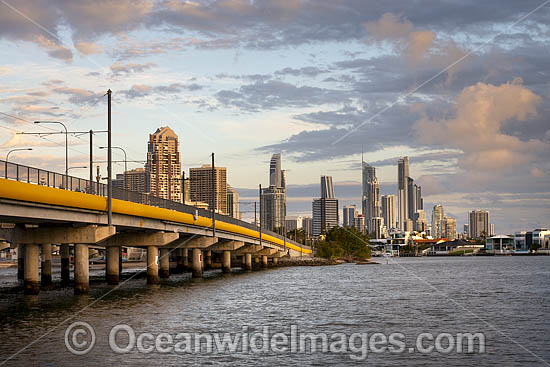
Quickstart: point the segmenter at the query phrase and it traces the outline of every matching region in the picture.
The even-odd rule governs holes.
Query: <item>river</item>
[[[456,366],[544,366],[550,359],[550,257],[448,257],[444,258],[399,258],[377,265],[345,265],[314,267],[291,267],[249,272],[234,271],[230,276],[210,271],[204,279],[192,280],[188,274],[174,276],[159,286],[146,286],[143,276],[130,279],[116,289],[99,280],[103,271],[93,271],[90,296],[73,297],[71,288],[43,291],[37,296],[25,296],[9,287],[15,284],[16,269],[0,269],[0,365],[13,366],[29,365],[52,366],[126,366],[233,365],[242,366],[265,365],[342,365],[364,363],[372,365],[409,366],[437,365]],[[485,351],[479,354],[479,348],[469,352],[427,351],[416,347],[417,336],[427,332],[435,337],[442,334],[442,346],[460,333],[483,333]],[[241,341],[254,335],[255,349],[217,352],[206,344],[195,350],[184,344],[172,348],[177,342],[197,333],[207,335],[228,333]],[[85,355],[72,354],[66,346],[65,330],[75,322],[85,322],[93,328],[96,336],[93,348]],[[292,331],[299,333],[325,333],[330,343],[327,351],[294,350],[285,341],[293,340]],[[393,334],[403,335],[400,348],[384,349],[383,339]],[[90,336],[70,334],[66,339],[77,342],[71,348],[92,342]],[[108,338],[116,325],[123,325],[113,339],[120,352],[114,352]],[[338,345],[334,342],[355,334],[353,347]],[[367,351],[365,347],[376,332],[379,343]],[[130,343],[132,331],[141,341],[141,350]],[[280,332],[279,347],[272,348],[272,335]],[[423,339],[423,349],[435,344],[429,337]],[[270,349],[261,350],[264,335]]]

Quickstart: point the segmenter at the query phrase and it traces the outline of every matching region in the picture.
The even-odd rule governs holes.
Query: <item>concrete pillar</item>
[[[205,269],[207,270],[212,268],[212,251],[208,250],[207,252],[206,250],[206,256]]]
[[[245,270],[252,270],[252,254],[250,253],[246,253],[245,256]]]
[[[176,272],[178,273],[182,273],[184,270],[184,266],[183,249],[179,248],[180,249],[176,249]]]
[[[121,274],[123,270],[123,264],[122,260],[123,256],[122,257],[123,249],[122,247],[116,247],[119,249],[118,256],[118,260],[119,274]]]
[[[148,246],[147,249],[147,284],[158,284],[159,279],[158,276],[159,272],[158,271],[158,248],[155,246]]]
[[[260,257],[256,256],[255,258],[254,256],[254,262],[255,264],[259,264],[260,262]]]
[[[273,265],[276,266],[278,265],[278,259],[279,258],[275,257],[273,259]]]
[[[201,249],[194,248],[193,250],[192,248],[192,277],[195,278],[201,278],[202,276],[202,253]]]
[[[262,261],[262,266],[263,268],[267,268],[268,266],[268,257],[266,255],[262,255],[261,259]]]
[[[60,248],[61,264],[61,282],[63,286],[67,286],[69,284],[70,278],[70,252],[69,245],[67,244],[61,244]]]
[[[25,244],[24,271],[24,294],[34,295],[38,294],[40,290],[39,275],[38,262],[39,264],[39,249],[38,245],[34,244]]]
[[[110,246],[106,248],[107,258],[106,262],[107,272],[107,280],[108,284],[115,285],[119,284],[120,274],[119,260],[120,254],[120,247],[116,246]]]
[[[169,249],[163,247],[160,251],[160,278],[169,278],[170,272],[170,264],[169,259],[170,253]]]
[[[42,244],[41,275],[41,285],[46,286],[51,285],[52,281],[52,263],[51,258],[52,252],[52,248],[51,244]]]
[[[75,244],[74,247],[74,290],[75,294],[85,294],[89,293],[89,252],[87,244]]]
[[[18,260],[18,269],[17,276],[18,280],[24,280],[24,269],[25,249],[25,245],[23,244],[18,244],[17,250]]]
[[[226,250],[226,251],[223,252],[222,267],[222,272],[225,273],[230,273],[231,271],[231,252]]]
[[[184,270],[188,270],[190,269],[189,262],[189,255],[188,250],[189,249],[185,248],[183,250],[182,248],[183,260],[183,268]]]

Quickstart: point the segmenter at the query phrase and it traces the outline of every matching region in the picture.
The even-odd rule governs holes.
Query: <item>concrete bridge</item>
[[[89,248],[105,249],[106,255],[106,280],[111,284],[118,284],[121,270],[121,247],[139,247],[147,249],[147,284],[157,284],[160,278],[168,278],[170,274],[170,256],[175,260],[175,271],[192,270],[192,277],[202,277],[202,270],[221,265],[223,272],[231,272],[232,262],[238,259],[244,269],[250,270],[254,261],[267,268],[269,263],[277,264],[279,257],[312,257],[312,249],[272,232],[261,231],[257,226],[217,213],[214,221],[211,212],[183,204],[124,190],[113,190],[112,211],[112,223],[108,225],[107,210],[106,185],[20,165],[10,164],[0,161],[0,200],[0,222],[14,224],[0,230],[0,237],[18,249],[18,276],[24,280],[26,294],[38,294],[41,285],[51,284],[51,267],[52,245],[59,246],[62,283],[68,284],[70,280],[70,245],[74,254],[74,292],[78,294],[89,292]],[[222,260],[214,265],[212,258]]]

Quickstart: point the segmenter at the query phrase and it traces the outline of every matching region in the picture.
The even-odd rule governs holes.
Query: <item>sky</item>
[[[64,172],[64,139],[62,135],[34,136],[18,132],[61,132],[56,124],[32,124],[36,120],[63,121],[71,131],[106,130],[106,90],[113,90],[113,145],[127,149],[130,169],[144,165],[148,136],[161,126],[170,126],[180,138],[183,169],[209,163],[210,153],[215,152],[216,164],[228,168],[228,182],[240,192],[244,217],[250,219],[252,207],[244,202],[257,200],[257,184],[269,184],[269,159],[273,153],[282,153],[282,169],[287,169],[288,215],[311,215],[311,199],[320,195],[319,176],[332,175],[340,205],[360,204],[361,157],[376,167],[382,194],[397,194],[397,158],[407,155],[411,161],[411,176],[421,184],[428,216],[434,204],[442,204],[447,215],[455,217],[460,232],[470,209],[487,209],[498,234],[550,226],[550,27],[550,1],[536,0],[439,1],[309,0],[134,1],[0,0],[0,155],[16,148],[33,147],[32,151],[13,152],[9,161]],[[70,167],[88,165],[88,136],[70,136]],[[94,161],[105,161],[106,134],[99,133],[94,136]],[[87,178],[87,169],[73,168],[70,174]],[[116,163],[114,172],[122,172],[124,164]],[[123,159],[122,152],[114,150],[115,159]],[[106,164],[100,163],[101,175],[106,175]]]

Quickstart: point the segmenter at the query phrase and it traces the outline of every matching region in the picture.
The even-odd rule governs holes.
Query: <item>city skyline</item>
[[[228,180],[243,198],[260,183],[266,186],[265,167],[273,153],[283,153],[289,181],[288,213],[304,212],[304,203],[314,196],[319,174],[333,175],[342,204],[360,204],[360,194],[346,195],[350,185],[361,185],[360,156],[364,150],[366,160],[376,167],[381,195],[396,193],[385,188],[397,185],[394,163],[400,157],[409,156],[415,179],[422,186],[426,209],[441,202],[460,225],[467,223],[468,211],[480,206],[490,211],[497,233],[547,226],[550,186],[548,110],[550,103],[547,87],[545,30],[548,10],[536,1],[484,3],[485,10],[494,7],[500,11],[477,11],[478,2],[428,4],[424,9],[405,2],[396,8],[371,2],[343,2],[340,8],[325,0],[312,3],[232,2],[197,3],[193,12],[188,12],[190,3],[178,7],[141,1],[137,6],[122,0],[113,16],[105,3],[95,9],[77,4],[67,7],[56,1],[46,7],[22,0],[11,9],[4,5],[0,18],[8,26],[0,29],[2,85],[0,91],[1,130],[0,154],[13,148],[33,146],[41,149],[12,155],[13,161],[59,172],[64,171],[63,136],[21,136],[17,132],[59,130],[32,124],[34,120],[59,120],[74,130],[105,130],[106,89],[113,90],[113,144],[127,148],[129,161],[145,160],[147,147],[143,145],[152,127],[169,125],[181,139],[182,170],[208,163],[208,154],[215,150],[219,165],[228,167]],[[80,166],[88,164],[86,137],[69,136],[70,164]],[[94,149],[94,161],[105,161],[105,152]],[[106,145],[105,135],[95,134],[96,146]],[[123,164],[115,163],[113,176],[123,171]],[[86,171],[75,169],[70,173],[86,178]],[[122,152],[113,151],[114,159],[123,160]],[[106,165],[101,164],[101,176],[106,176]],[[129,162],[129,170],[143,165]],[[240,5],[238,13],[227,5]],[[203,17],[214,13],[214,22]],[[529,14],[527,22],[516,22]]]

